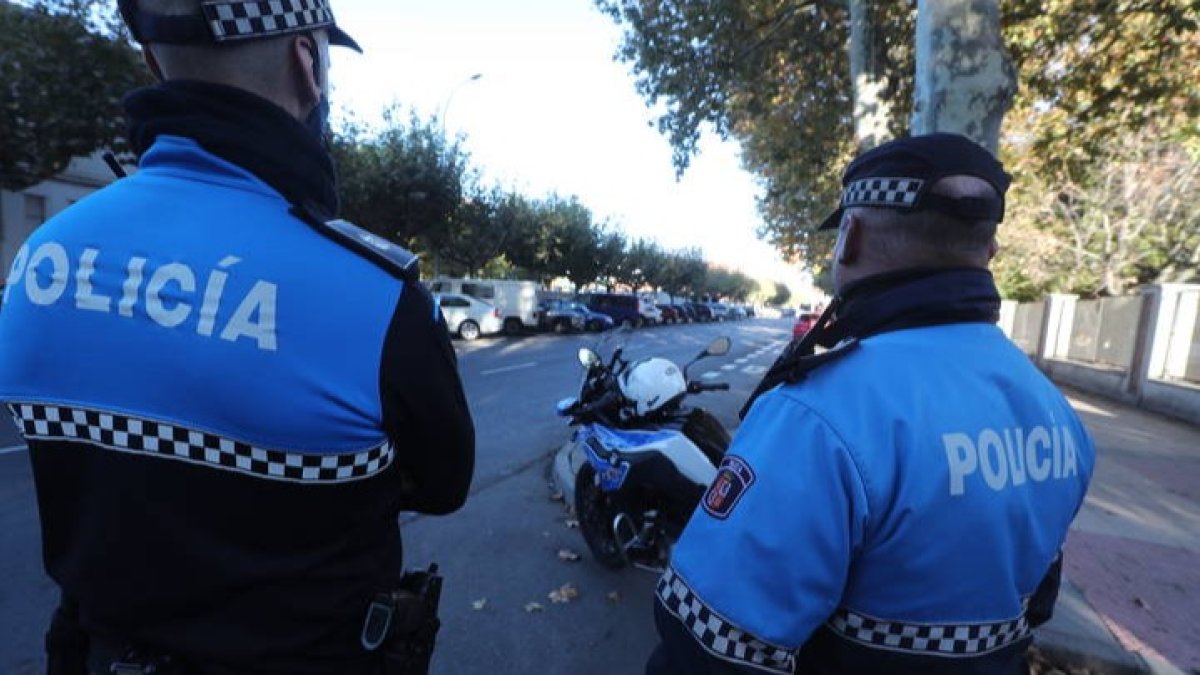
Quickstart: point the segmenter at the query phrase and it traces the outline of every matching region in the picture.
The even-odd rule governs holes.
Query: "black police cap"
[[[362,49],[355,40],[337,26],[327,0],[217,0],[197,2],[197,13],[182,15],[162,15],[141,11],[137,0],[118,0],[119,9],[134,38],[140,43],[189,44],[217,44],[308,32],[322,28],[328,30],[330,44],[348,47],[361,53]]]
[[[936,133],[893,140],[866,152],[854,159],[846,169],[842,180],[843,190],[839,207],[822,222],[818,230],[837,229],[845,208],[860,206],[896,209],[906,211],[932,210],[966,220],[987,220],[1002,221],[1005,207],[1004,196],[1011,182],[1001,163],[986,149],[964,136],[948,133]],[[931,188],[942,178],[957,175],[973,176],[988,182],[996,191],[996,197],[981,198],[969,197],[953,198],[931,193]]]

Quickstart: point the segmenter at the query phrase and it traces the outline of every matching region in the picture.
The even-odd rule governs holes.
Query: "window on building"
[[[24,203],[25,223],[30,229],[35,228],[45,222],[46,218],[46,198],[43,196],[26,194],[24,197]]]

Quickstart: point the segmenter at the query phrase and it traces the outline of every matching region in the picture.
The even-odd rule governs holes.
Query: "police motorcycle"
[[[616,346],[607,362],[594,349],[582,348],[578,359],[586,371],[579,396],[558,402],[558,414],[575,426],[571,442],[586,455],[575,475],[575,505],[580,531],[595,559],[607,568],[620,569],[629,564],[652,571],[663,570],[671,549],[711,481],[730,442],[730,436],[718,420],[703,408],[684,405],[686,397],[704,392],[729,390],[729,383],[707,383],[687,380],[687,369],[701,359],[728,354],[732,340],[721,336],[681,369],[674,363],[659,356],[630,361],[624,358],[624,345]]]

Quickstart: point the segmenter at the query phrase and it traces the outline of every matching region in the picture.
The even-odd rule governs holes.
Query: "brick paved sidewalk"
[[[1093,435],[1098,449],[1097,467],[1085,506],[1073,525],[1066,545],[1065,574],[1124,648],[1139,655],[1160,672],[1200,673],[1200,429],[1087,394],[1066,390]]]

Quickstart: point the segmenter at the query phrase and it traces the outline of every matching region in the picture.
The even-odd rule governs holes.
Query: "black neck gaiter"
[[[304,125],[278,106],[258,96],[234,87],[195,81],[176,80],[131,92],[124,101],[129,123],[129,141],[140,159],[159,135],[174,135],[195,140],[207,151],[247,170],[278,191],[293,205],[304,207],[325,218],[334,218],[339,208],[336,176],[331,158],[321,143]]]
[[[797,382],[818,366],[841,356],[844,350],[815,354],[815,348],[820,346],[830,349],[883,333],[905,329],[957,323],[994,323],[999,319],[1000,297],[990,271],[978,268],[944,268],[912,270],[874,276],[852,284],[837,297],[808,334],[790,344],[764,377],[741,411],[743,418],[757,397],[780,384]]]

